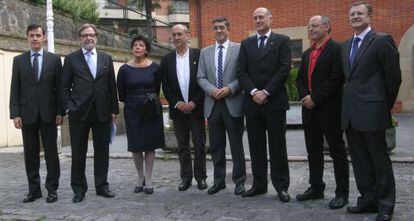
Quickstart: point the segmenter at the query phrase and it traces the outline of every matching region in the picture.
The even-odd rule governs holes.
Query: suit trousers
[[[109,162],[109,143],[111,122],[99,122],[97,117],[95,105],[94,104],[84,122],[79,120],[74,117],[69,115],[69,120],[70,136],[72,155],[71,178],[71,185],[72,189],[75,194],[86,194],[88,187],[85,174],[86,160],[86,156],[88,148],[88,138],[90,129],[92,129],[94,154],[94,171],[95,189],[98,191],[108,187],[107,177]]]
[[[40,187],[41,183],[39,174],[40,160],[39,154],[40,150],[40,146],[39,131],[42,142],[44,151],[44,155],[46,163],[47,173],[45,184],[46,189],[50,192],[58,190],[60,174],[60,166],[57,148],[57,128],[55,123],[43,123],[41,120],[39,115],[36,123],[22,126],[22,132],[26,173],[28,179],[29,193],[33,193],[42,191]]]
[[[201,181],[207,179],[206,170],[206,149],[205,145],[206,139],[204,122],[204,118],[191,114],[187,114],[182,117],[178,119],[173,119],[174,130],[178,145],[178,152],[180,164],[180,175],[183,182],[191,182],[193,175],[192,161],[190,145],[190,131],[194,147],[194,177],[197,181]]]
[[[267,174],[268,162],[266,144],[268,139],[269,154],[271,174],[271,178],[273,185],[278,192],[283,191],[287,191],[289,187],[290,181],[289,169],[288,165],[286,145],[286,110],[269,109],[265,107],[257,107],[252,110],[246,110],[246,122],[252,167],[253,179],[253,187],[259,189],[263,189],[267,190]]]
[[[210,116],[208,119],[210,147],[214,167],[214,183],[216,184],[225,183],[226,169],[226,156],[225,152],[226,146],[226,131],[229,138],[230,147],[233,164],[233,168],[232,179],[235,184],[244,184],[246,177],[245,159],[242,139],[244,130],[244,121],[243,117],[232,117],[229,112],[226,102],[224,99],[217,101],[216,100]]]
[[[340,123],[340,114],[336,119],[326,119],[326,116],[321,115],[315,110],[306,110],[304,117],[308,118],[303,124],[304,128],[306,147],[308,155],[309,173],[310,173],[309,182],[313,188],[322,188],[325,186],[323,180],[324,160],[323,147],[324,137],[325,137],[329,147],[329,153],[333,161],[334,170],[336,185],[336,196],[343,196],[348,198],[349,194],[349,166],[343,138],[343,134]]]
[[[349,145],[353,168],[357,187],[361,195],[357,201],[357,205],[363,208],[377,208],[379,213],[384,212],[388,214],[393,214],[395,203],[395,191],[396,191],[394,175],[391,161],[389,156],[385,139],[385,131],[372,131],[368,132],[355,130],[351,125],[346,131],[347,138]]]

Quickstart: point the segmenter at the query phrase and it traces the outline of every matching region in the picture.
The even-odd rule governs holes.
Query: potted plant
[[[399,125],[399,120],[394,117],[392,117],[391,120],[391,127],[386,130],[385,132],[385,136],[387,147],[389,152],[392,152],[393,148],[394,150],[396,146],[396,129]]]

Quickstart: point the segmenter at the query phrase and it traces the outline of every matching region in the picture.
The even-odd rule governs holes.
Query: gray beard
[[[82,43],[82,46],[85,50],[90,51],[94,49],[95,45],[94,43],[85,43],[87,44]]]

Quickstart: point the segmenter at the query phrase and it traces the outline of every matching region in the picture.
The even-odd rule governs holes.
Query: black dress
[[[128,151],[133,152],[139,152],[157,149],[165,146],[163,126],[163,118],[161,109],[161,105],[157,101],[155,106],[158,113],[150,113],[148,117],[148,109],[142,109],[150,99],[149,95],[155,93],[157,100],[159,95],[161,80],[160,65],[152,61],[152,64],[147,67],[133,67],[125,64],[120,67],[117,78],[117,83],[119,95],[119,100],[124,103],[124,115],[126,127],[128,146]]]

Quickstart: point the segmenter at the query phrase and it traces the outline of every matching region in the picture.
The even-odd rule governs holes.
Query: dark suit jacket
[[[242,87],[245,91],[245,98],[243,104],[243,108],[246,110],[256,106],[250,93],[255,87],[259,90],[265,89],[270,95],[268,98],[268,103],[264,104],[265,108],[287,110],[289,107],[287,92],[285,87],[285,83],[291,67],[291,52],[289,39],[287,36],[276,34],[272,32],[268,40],[264,49],[264,53],[259,53],[257,37],[258,36],[254,35],[242,41],[238,60],[237,77]]]
[[[182,96],[179,84],[176,71],[176,49],[166,55],[161,59],[161,72],[163,76],[163,80],[162,85],[163,92],[166,98],[169,103],[169,113],[171,119],[176,119],[184,117],[186,115],[174,107],[178,101],[184,101],[184,98]],[[199,116],[201,119],[203,116],[204,93],[197,83],[197,71],[199,58],[200,54],[200,50],[196,49],[190,48],[189,55],[190,72],[189,93],[189,101],[193,101],[196,106],[195,110],[191,114],[194,116]]]
[[[78,50],[66,56],[64,63],[62,74],[62,101],[65,106],[65,110],[69,110],[70,116],[74,117],[81,121],[86,119],[91,109],[93,104],[95,104],[98,120],[101,122],[105,122],[111,120],[111,113],[117,114],[119,111],[116,86],[113,63],[112,58],[103,52],[97,51],[97,69],[96,78],[94,79],[85,59],[82,50]]]
[[[62,64],[59,56],[44,50],[43,59],[40,78],[38,83],[33,73],[30,57],[30,51],[14,57],[13,64],[11,84],[10,95],[10,118],[22,117],[22,124],[32,124],[36,122],[39,115],[42,121],[46,123],[54,123],[57,115],[63,115],[64,113],[62,106],[59,100],[61,72],[62,70]]]
[[[325,46],[316,63],[314,70],[313,70],[311,79],[312,91],[309,91],[308,80],[309,57],[312,51],[312,48],[307,49],[303,54],[302,61],[296,81],[300,98],[310,95],[316,106],[312,111],[302,106],[303,118],[304,122],[308,120],[308,112],[313,111],[317,111],[320,116],[323,116],[322,120],[328,123],[338,123],[338,127],[340,124],[339,119],[341,108],[342,88],[344,80],[344,75],[341,60],[341,45],[331,39]]]
[[[345,83],[343,99],[342,116],[342,125],[343,129],[348,129],[350,121],[354,130],[363,131],[381,131],[391,126],[391,118],[390,109],[392,108],[397,96],[401,82],[401,72],[399,62],[399,55],[398,50],[391,36],[387,34],[374,32],[372,29],[365,37],[359,49],[355,59],[355,63],[352,69],[350,67],[349,58],[352,38],[347,41],[343,44],[343,51],[342,55],[343,67],[345,75]]]

